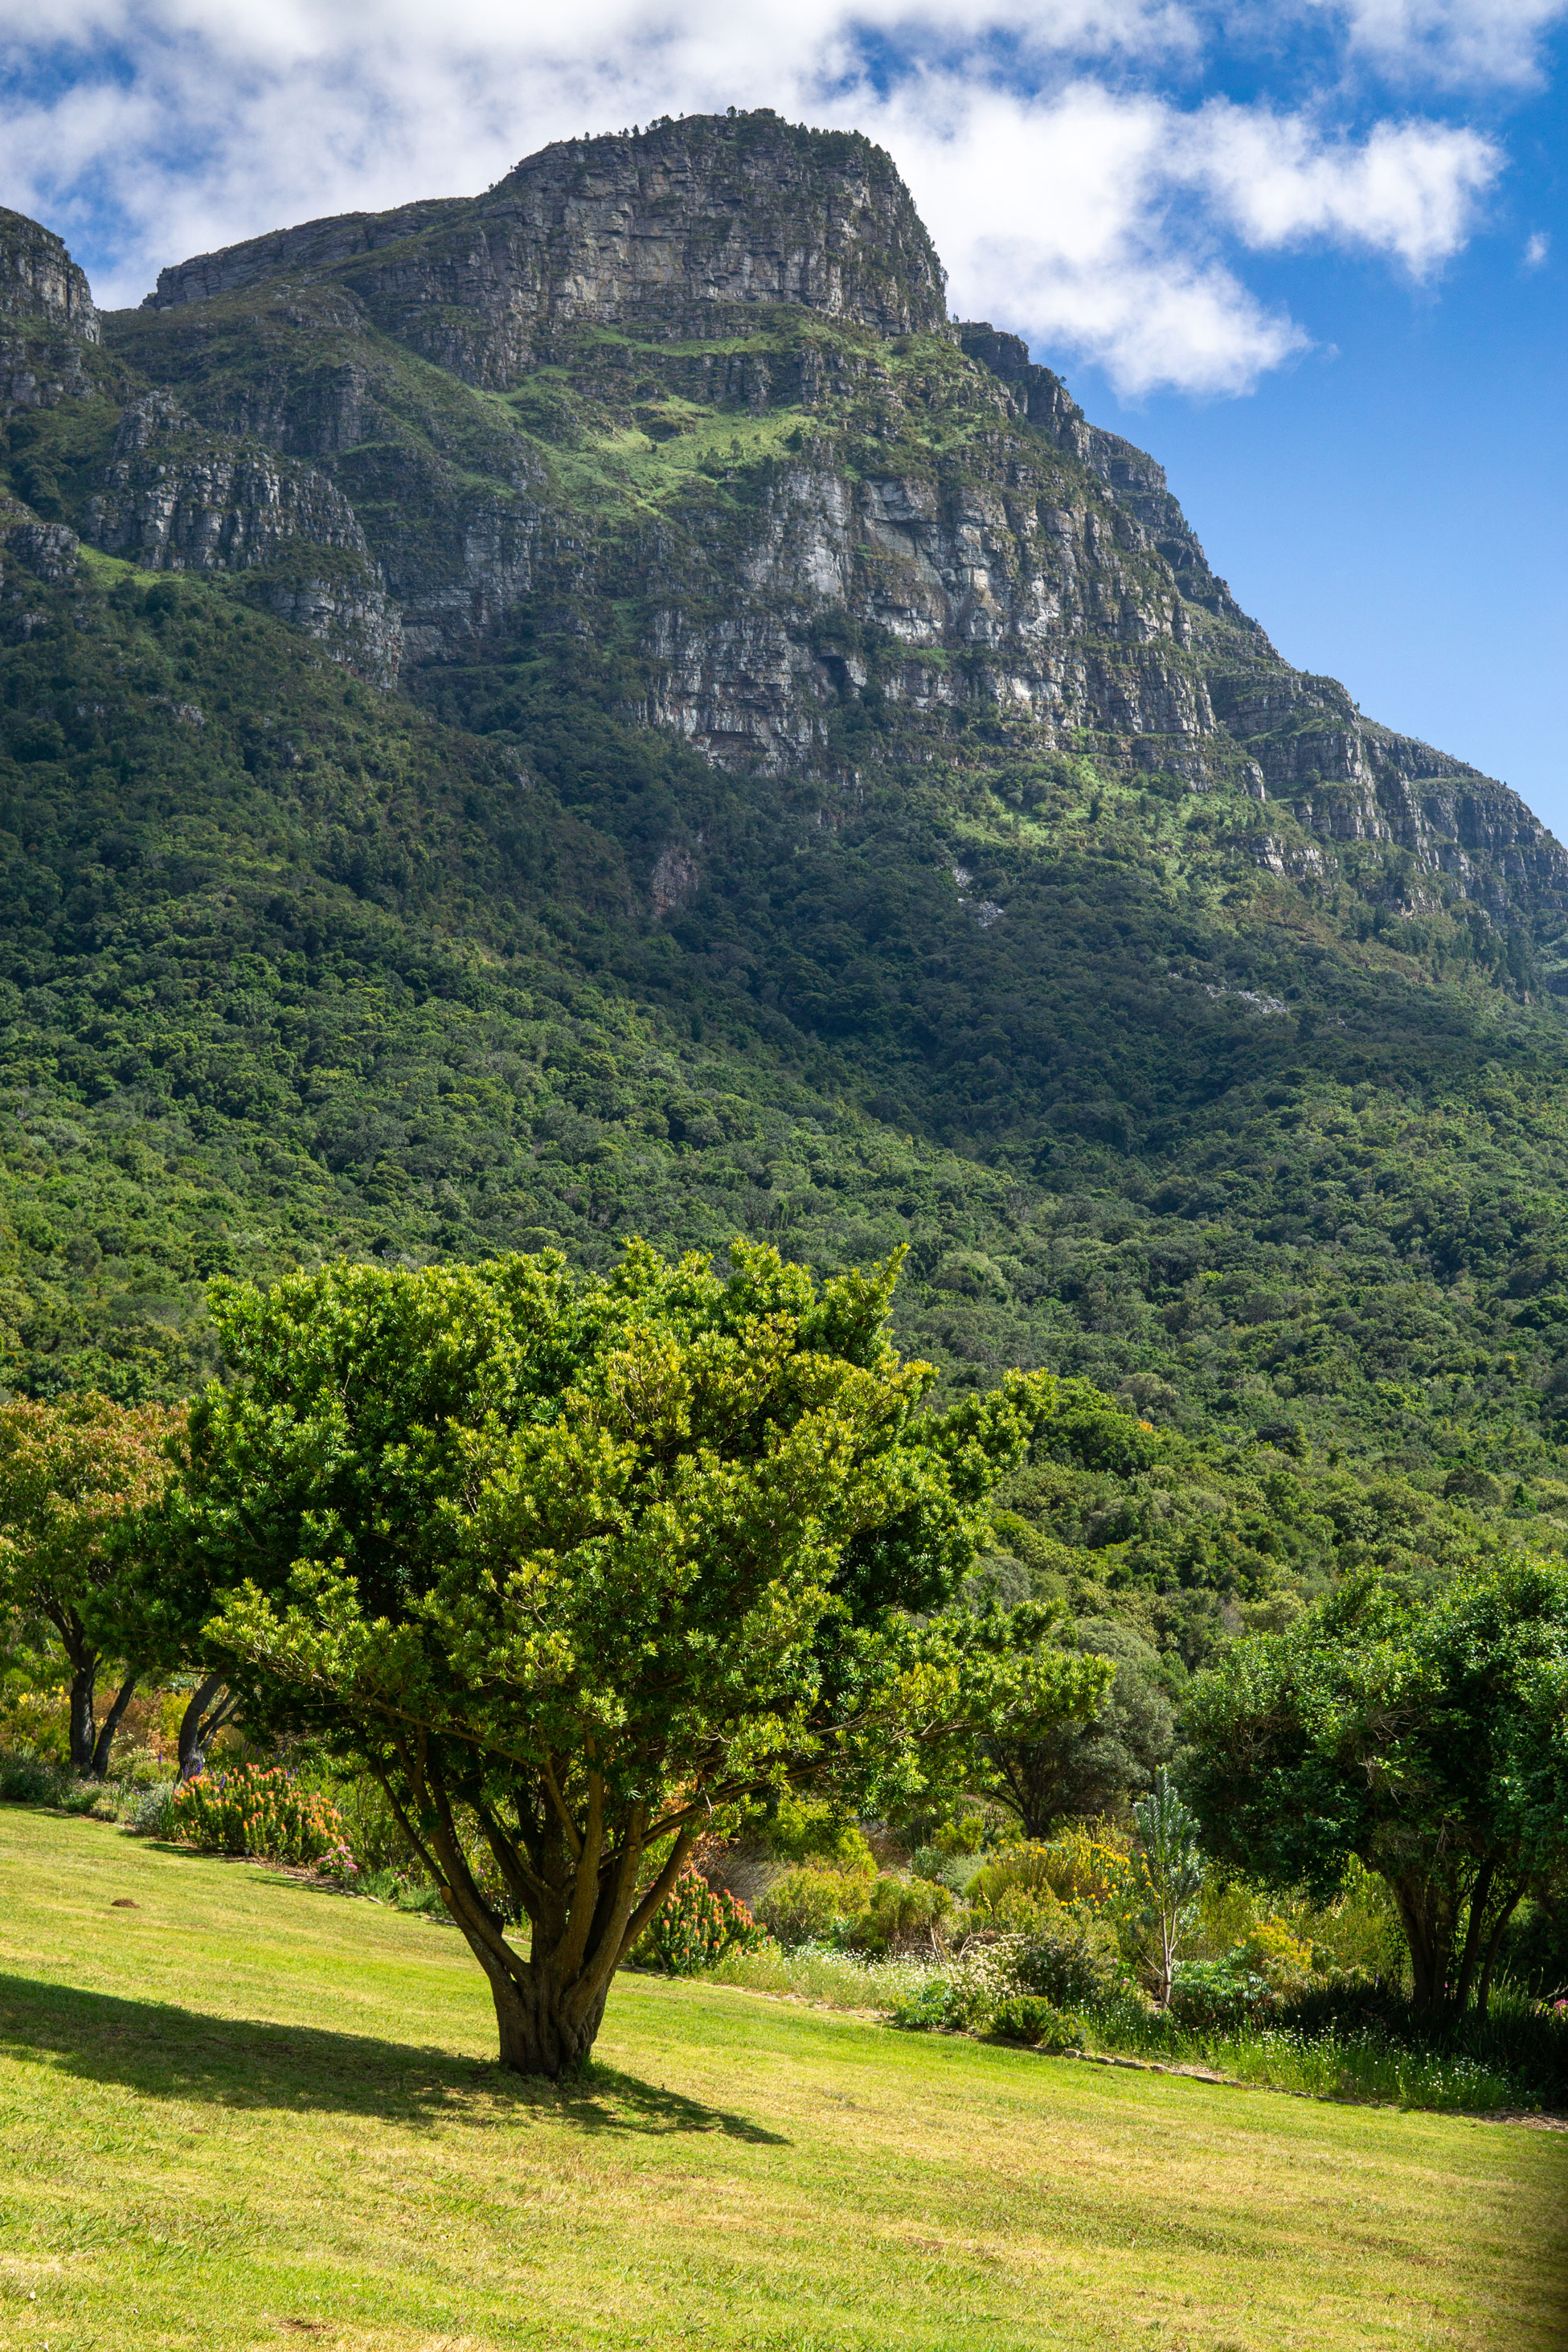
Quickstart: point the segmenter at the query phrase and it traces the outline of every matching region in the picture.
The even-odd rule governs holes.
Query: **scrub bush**
[[[758,1907],[764,1925],[780,1943],[790,1946],[823,1940],[846,1932],[862,1915],[866,1904],[867,1881],[860,1875],[806,1864],[783,1872],[760,1896]]]
[[[319,1792],[303,1790],[285,1769],[242,1766],[226,1772],[204,1774],[177,1789],[171,1810],[174,1836],[204,1850],[257,1857],[292,1864],[310,1864],[345,1842],[342,1822],[334,1807]]]
[[[672,1976],[690,1976],[714,1965],[730,1950],[755,1951],[768,1939],[747,1906],[725,1889],[716,1893],[695,1869],[688,1865],[681,1874],[636,1948],[634,1958]]]
[[[988,2030],[996,2037],[1052,2053],[1083,2048],[1089,2034],[1082,2018],[1039,1996],[1022,1994],[1000,2001],[992,2012]]]

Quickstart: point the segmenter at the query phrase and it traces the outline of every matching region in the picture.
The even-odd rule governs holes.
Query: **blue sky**
[[[1558,550],[1568,530],[1563,425],[1564,73],[1568,73],[1568,0],[580,0],[571,12],[503,0],[0,0],[0,199],[61,231],[109,305],[138,300],[163,263],[297,218],[482,187],[551,137],[737,103],[868,129],[899,159],[948,264],[953,308],[1013,328],[1064,374],[1090,414],[1156,453],[1220,570],[1291,661],[1342,677],[1366,711],[1500,774],[1568,836],[1568,769],[1557,709],[1568,602]]]

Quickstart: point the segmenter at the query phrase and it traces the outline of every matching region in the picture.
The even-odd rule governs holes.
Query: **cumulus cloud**
[[[1568,16],[1564,0],[1311,0],[1312,5],[1340,22],[1352,52],[1412,79],[1435,80],[1459,87],[1523,85],[1537,78],[1543,37]]]
[[[866,130],[894,152],[947,262],[954,308],[1018,328],[1056,358],[1091,357],[1125,391],[1239,392],[1303,347],[1303,331],[1246,285],[1247,254],[1325,245],[1384,256],[1416,276],[1428,275],[1462,245],[1500,158],[1476,132],[1428,121],[1377,121],[1354,138],[1298,108],[1181,101],[1171,94],[1202,61],[1213,0],[589,0],[553,16],[505,0],[57,0],[46,28],[29,0],[0,0],[0,197],[48,220],[81,249],[105,302],[135,301],[164,262],[310,215],[482,188],[549,139],[737,103]],[[1349,0],[1345,38],[1369,43],[1401,13],[1430,44],[1437,21],[1481,16],[1439,0]],[[1524,26],[1530,0],[1497,0]]]

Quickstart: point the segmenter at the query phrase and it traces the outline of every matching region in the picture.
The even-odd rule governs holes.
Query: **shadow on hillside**
[[[558,2085],[509,2074],[495,2063],[465,2060],[445,2052],[319,2028],[216,2017],[176,2006],[103,1995],[0,1974],[0,2048],[19,2063],[53,2061],[64,2071],[95,2083],[117,2083],[142,2096],[199,2101],[235,2109],[287,2108],[300,2112],[333,2111],[412,2124],[463,2117],[493,2125],[498,2105],[517,2119],[531,2114],[587,2134],[715,2133],[756,2145],[780,2146],[788,2142],[738,2114],[707,2105],[599,2063],[581,2082]]]

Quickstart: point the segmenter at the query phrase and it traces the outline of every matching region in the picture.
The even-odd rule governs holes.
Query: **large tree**
[[[1093,1710],[1111,1669],[1034,1640],[1041,1612],[983,1621],[948,1608],[982,1538],[985,1495],[1052,1406],[1050,1377],[1019,1375],[945,1415],[929,1410],[930,1368],[899,1361],[884,1333],[896,1265],[818,1286],[773,1253],[737,1244],[728,1278],[635,1244],[609,1277],[574,1277],[554,1255],[412,1273],[342,1267],[259,1290],[218,1286],[212,1305],[233,1375],[193,1411],[187,1475],[162,1514],[162,1605],[185,1611],[193,1643],[243,1694],[248,1719],[318,1731],[361,1759],[381,1781],[491,1984],[504,2064],[557,2076],[591,2047],[613,1972],[664,1897],[698,1832],[759,1792],[815,1781],[862,1801],[909,1793],[979,1728]],[[470,1859],[481,1837],[510,1904],[494,1900]],[[507,1906],[529,1924],[528,1953],[506,1935]]]
[[[1568,1852],[1568,1570],[1560,1563],[1512,1562],[1417,1601],[1369,1578],[1357,1580],[1309,1612],[1286,1633],[1239,1643],[1195,1685],[1182,1723],[1190,1746],[1183,1778],[1210,1852],[1277,1886],[1301,1885],[1322,1897],[1335,1891],[1353,1855],[1387,1882],[1407,1938],[1416,2007],[1437,2016],[1484,2004],[1508,1921],[1522,1896],[1546,1881]]]
[[[134,1514],[160,1495],[171,1476],[167,1445],[183,1423],[183,1411],[152,1404],[131,1408],[91,1391],[49,1402],[18,1398],[0,1407],[0,1594],[22,1623],[53,1636],[69,1669],[69,1754],[78,1773],[104,1777],[115,1735],[148,1657],[128,1648],[117,1622],[119,1591],[135,1569],[122,1540]],[[122,1677],[100,1722],[97,1711],[97,1682],[107,1658],[119,1661]]]

